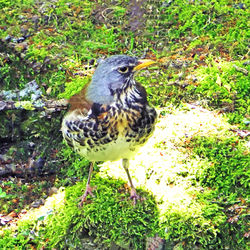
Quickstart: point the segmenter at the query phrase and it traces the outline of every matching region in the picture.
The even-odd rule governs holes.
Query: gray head
[[[132,81],[134,72],[146,67],[157,62],[145,59],[139,60],[135,57],[128,56],[124,55],[116,55],[108,58],[100,62],[94,73],[92,80],[90,84],[87,89],[86,98],[90,101],[94,103],[105,104],[111,104],[114,100],[114,95],[117,91],[125,86],[130,81],[133,85],[134,81]]]
[[[138,59],[134,57],[123,55],[116,55],[108,58],[100,62],[93,75],[92,80],[90,84],[87,89],[86,95],[87,99],[93,102],[101,104],[110,104],[113,100],[114,93],[119,89],[121,89],[124,84],[133,77],[133,73],[134,73],[133,69],[139,64]]]

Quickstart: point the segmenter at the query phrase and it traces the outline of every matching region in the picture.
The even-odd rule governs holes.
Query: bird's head
[[[95,103],[104,104],[109,104],[113,102],[115,93],[121,89],[130,82],[133,83],[133,76],[135,72],[152,64],[156,61],[148,60],[139,60],[135,57],[128,56],[124,55],[116,55],[108,58],[100,62],[93,75],[92,80],[90,84],[87,88],[86,94],[86,98],[90,101]]]

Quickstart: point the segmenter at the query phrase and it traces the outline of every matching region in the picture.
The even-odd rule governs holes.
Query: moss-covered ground
[[[60,124],[65,111],[52,112],[27,110],[0,110],[0,227],[0,249],[156,249],[157,242],[165,249],[246,249],[249,236],[249,95],[250,91],[249,76],[249,33],[248,28],[249,10],[247,1],[216,0],[210,1],[155,1],[151,0],[101,1],[60,0],[48,1],[20,0],[0,0],[0,100],[27,101],[67,98],[78,92],[91,78],[93,71],[89,68],[96,60],[115,54],[124,54],[159,60],[159,64],[135,76],[147,90],[149,103],[157,108],[159,117],[155,133],[130,164],[131,173],[141,199],[134,207],[129,197],[129,186],[120,162],[97,163],[93,175],[94,197],[90,198],[83,208],[78,207],[79,198],[83,192],[87,178],[89,162],[76,154],[63,143],[60,131]],[[29,85],[34,79],[36,85]]]

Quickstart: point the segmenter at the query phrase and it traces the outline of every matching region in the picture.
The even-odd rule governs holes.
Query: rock
[[[7,216],[0,217],[0,225],[4,226],[5,225],[9,222],[13,220],[13,217],[7,215]]]
[[[53,187],[49,189],[48,194],[50,196],[57,193],[58,191],[59,190],[55,187]]]
[[[39,19],[39,16],[35,15],[32,17],[32,22],[37,23],[38,23]]]
[[[42,204],[43,206],[45,202],[44,199],[39,199],[35,201],[31,204],[32,209],[33,208],[37,208],[41,206]]]
[[[17,39],[17,43],[20,43],[24,41],[25,39],[25,37],[20,37],[18,38]]]
[[[13,36],[7,35],[4,40],[7,42],[10,42],[12,38],[12,37]]]

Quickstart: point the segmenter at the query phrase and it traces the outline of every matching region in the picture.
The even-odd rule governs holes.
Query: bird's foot
[[[135,188],[131,188],[130,197],[130,198],[133,202],[133,205],[136,205],[137,200],[140,200],[141,198],[138,194],[137,196],[136,189]]]
[[[93,197],[95,195],[92,193],[93,189],[89,184],[88,186],[87,184],[86,189],[84,193],[81,197],[81,200],[79,204],[79,207],[82,207],[85,202],[87,201],[87,196],[90,195]]]

